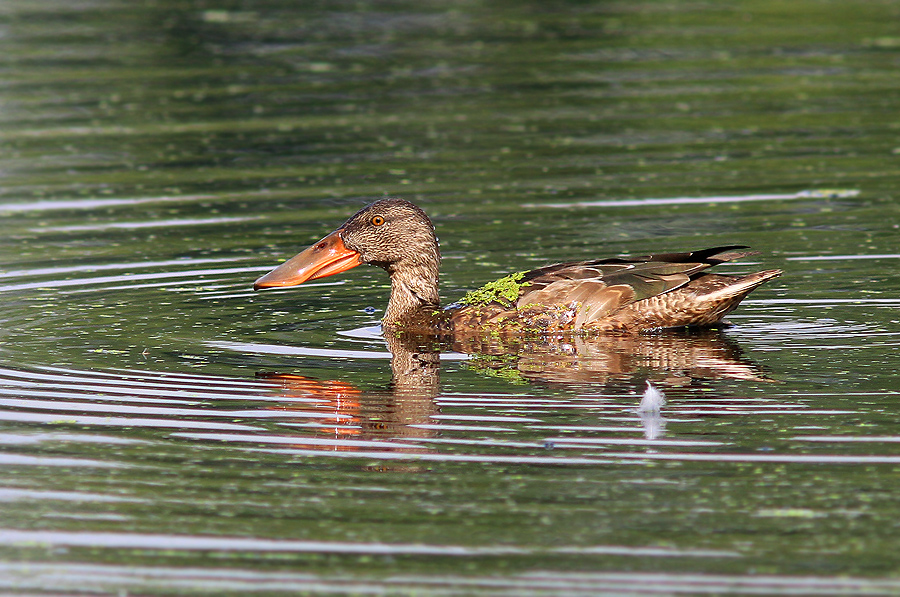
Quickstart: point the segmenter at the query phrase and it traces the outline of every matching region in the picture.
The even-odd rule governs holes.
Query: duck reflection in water
[[[429,439],[439,437],[440,351],[469,354],[462,367],[510,384],[581,387],[587,396],[602,392],[623,395],[622,411],[642,424],[647,439],[662,437],[666,425],[660,409],[638,409],[647,381],[666,392],[701,388],[708,380],[725,379],[760,382],[770,381],[759,368],[741,355],[740,347],[718,329],[700,330],[671,330],[651,335],[529,339],[516,341],[482,337],[448,339],[412,334],[385,334],[384,339],[391,354],[391,382],[384,387],[364,390],[342,380],[320,380],[295,374],[263,373],[262,377],[280,382],[283,396],[317,399],[316,411],[329,414],[313,421],[300,417],[305,427],[315,429],[315,436],[335,439],[326,445],[305,444],[298,438],[297,447],[338,451],[372,450],[409,453],[429,451]],[[378,446],[366,442],[379,441]]]
[[[300,448],[334,451],[354,451],[375,449],[386,452],[419,453],[429,451],[427,441],[419,445],[415,440],[425,440],[437,436],[433,416],[439,413],[436,398],[439,392],[440,353],[435,347],[413,344],[404,339],[389,335],[384,338],[391,353],[391,381],[386,388],[363,390],[343,381],[326,381],[291,373],[257,373],[258,377],[280,382],[282,395],[287,398],[313,398],[317,401],[316,412],[331,415],[317,418],[313,421],[298,417],[304,426],[315,428],[316,438],[330,437],[334,440],[324,444],[306,443],[299,437],[296,446]],[[419,466],[395,465],[379,467],[392,470],[417,471]],[[292,408],[289,401],[281,409]],[[308,406],[302,406],[298,409],[308,410]],[[377,446],[369,443],[378,440]]]
[[[432,222],[420,208],[405,200],[389,197],[366,206],[330,234],[257,280],[254,289],[291,286],[342,272],[365,263],[385,268],[391,279],[391,293],[381,326],[392,357],[392,385],[383,397],[394,404],[378,417],[364,415],[362,403],[344,400],[336,408],[342,420],[359,419],[359,437],[401,437],[424,433],[437,407],[439,351],[448,349],[473,355],[469,367],[516,381],[617,385],[631,383],[640,370],[663,376],[659,383],[683,385],[695,379],[713,377],[761,380],[755,368],[737,357],[737,349],[717,332],[675,334],[658,330],[717,326],[752,290],[781,274],[779,269],[740,275],[710,274],[709,269],[754,253],[739,245],[684,252],[561,263],[514,274],[487,285],[442,309],[438,293],[439,247]],[[309,392],[311,381],[283,378],[286,387]],[[356,409],[357,415],[339,411]]]

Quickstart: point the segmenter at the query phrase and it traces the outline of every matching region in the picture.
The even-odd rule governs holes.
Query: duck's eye
[[[385,220],[382,216],[376,215],[371,218],[371,223],[375,226],[380,226],[384,224]]]

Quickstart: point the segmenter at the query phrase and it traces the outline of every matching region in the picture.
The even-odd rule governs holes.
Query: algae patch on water
[[[519,282],[524,276],[526,272],[520,271],[509,275],[494,281],[488,283],[476,290],[467,293],[459,302],[467,306],[478,305],[485,305],[492,302],[498,302],[507,307],[513,306],[518,298],[522,287],[530,285],[530,282]]]

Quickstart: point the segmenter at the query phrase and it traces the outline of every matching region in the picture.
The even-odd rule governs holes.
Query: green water
[[[900,589],[895,552],[900,434],[896,348],[900,341],[897,181],[900,176],[900,6],[892,2],[252,3],[6,2],[0,9],[0,520],[0,589],[27,594],[281,594],[307,592],[415,594],[789,594],[896,594]],[[444,257],[440,289],[447,303],[501,275],[558,261],[746,243],[761,253],[729,271],[786,270],[743,303],[724,332],[588,342],[535,342],[505,354],[493,347],[443,354],[439,370],[405,372],[373,329],[388,299],[385,272],[366,267],[286,291],[251,292],[253,279],[333,229],[365,203],[386,194],[411,199],[432,215]],[[636,411],[648,379],[667,395],[659,417]]]

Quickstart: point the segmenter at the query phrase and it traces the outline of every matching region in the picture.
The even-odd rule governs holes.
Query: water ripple
[[[900,579],[816,575],[728,574],[640,571],[608,572],[571,572],[551,570],[504,574],[425,574],[393,573],[386,577],[363,572],[335,574],[268,570],[262,569],[184,566],[176,567],[123,565],[68,562],[2,562],[0,566],[0,588],[37,590],[154,593],[159,591],[243,594],[296,592],[298,587],[310,593],[335,594],[402,594],[447,595],[471,594],[504,596],[525,595],[538,597],[564,595],[660,595],[683,594],[726,595],[816,595],[827,596],[850,595],[893,596],[900,592]],[[629,548],[617,546],[576,547],[574,552],[586,555],[648,557],[738,557],[738,553],[722,550],[680,550],[660,548]],[[567,553],[562,546],[555,553]]]
[[[8,203],[0,203],[0,212],[16,212],[62,210],[95,210],[101,208],[124,206],[130,206],[148,203],[162,203],[183,202],[214,199],[216,195],[191,195],[148,197],[115,198],[101,199],[96,198],[84,199],[57,199],[45,201],[35,201]]]
[[[119,276],[103,276],[83,277],[68,279],[59,279],[6,285],[0,286],[0,292],[6,292],[53,288],[67,288],[77,286],[99,286],[117,283],[128,283],[123,287],[132,289],[137,287],[133,281],[166,279],[175,278],[195,278],[203,276],[221,276],[238,273],[245,274],[253,272],[265,271],[271,268],[264,266],[254,267],[246,266],[242,267],[196,269],[138,274],[129,272]],[[138,262],[134,267],[142,267]],[[78,291],[66,291],[70,293]],[[204,284],[209,281],[204,280]]]
[[[33,427],[38,433],[0,435],[0,446],[54,441],[80,443],[83,434],[61,432],[60,426],[153,430],[196,447],[214,443],[246,457],[264,453],[304,459],[312,457],[393,461],[508,463],[521,465],[600,466],[643,465],[658,461],[735,463],[754,462],[857,464],[900,464],[900,456],[875,452],[864,454],[798,454],[783,450],[752,453],[737,434],[711,438],[680,434],[708,420],[765,418],[783,420],[789,428],[806,428],[827,431],[833,428],[829,420],[856,414],[853,409],[812,407],[795,396],[770,394],[764,396],[692,395],[670,390],[658,413],[637,413],[642,395],[590,392],[564,397],[436,391],[434,396],[390,390],[364,391],[344,383],[291,375],[249,379],[140,370],[81,371],[54,366],[34,370],[0,369],[0,421]],[[891,436],[852,439],[822,434],[786,437],[784,441],[882,446],[899,441]],[[7,455],[11,462],[54,465],[53,458]],[[302,349],[298,353],[353,357],[357,351],[328,351],[324,353]],[[44,427],[50,423],[57,427],[49,432]],[[571,422],[574,413],[581,423]]]
[[[170,228],[176,226],[191,226],[227,224],[262,219],[262,216],[248,216],[242,217],[196,218],[162,219],[149,221],[127,222],[112,222],[100,224],[77,225],[31,228],[32,232],[76,232],[118,230],[132,230],[148,228]]]
[[[836,189],[834,190],[810,190],[793,193],[750,194],[746,195],[695,197],[649,198],[641,199],[623,199],[533,204],[523,204],[522,207],[536,208],[541,207],[560,208],[583,207],[622,207],[701,204],[738,203],[758,201],[774,201],[804,199],[835,198],[849,198],[856,197],[861,191],[854,189]]]
[[[82,547],[117,549],[145,549],[149,550],[270,552],[414,556],[429,555],[449,557],[492,557],[514,555],[546,554],[615,555],[637,557],[740,557],[739,552],[724,550],[683,549],[660,547],[637,547],[602,545],[550,547],[546,548],[510,545],[478,546],[413,544],[366,542],[339,542],[281,539],[264,539],[240,537],[184,535],[162,535],[131,533],[77,532],[8,529],[0,529],[0,540],[4,545],[25,544],[37,544],[45,546]]]

